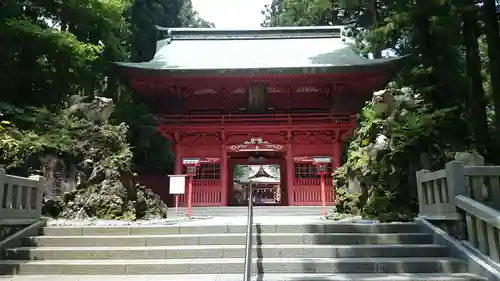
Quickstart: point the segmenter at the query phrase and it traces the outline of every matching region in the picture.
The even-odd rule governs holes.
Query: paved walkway
[[[293,225],[322,224],[326,224],[343,223],[352,221],[353,220],[336,221],[324,219],[319,216],[302,216],[298,217],[294,216],[256,216],[252,219],[254,224],[271,225]],[[182,221],[174,225],[178,226],[198,226],[221,225],[247,225],[247,216],[222,216],[220,217],[216,217],[205,219],[194,220],[188,221]],[[361,220],[361,218],[356,218],[357,220]]]
[[[188,219],[185,217],[176,218],[175,216],[169,219],[168,221],[164,220],[153,221],[148,223],[140,222],[119,221],[107,220],[53,220],[48,222],[48,226],[130,226],[145,226],[143,227],[172,225],[175,226],[186,226],[190,225],[194,226],[221,225],[246,225],[247,221],[247,215],[242,216],[235,215],[231,216],[218,216],[196,217],[192,219]],[[320,216],[306,216],[284,215],[277,216],[271,215],[254,215],[253,222],[265,225],[283,225],[312,224],[335,223],[356,222],[361,221],[361,217],[353,217],[337,221],[325,219]]]
[[[157,227],[172,226],[176,227],[181,226],[216,226],[239,225],[247,225],[247,216],[215,216],[213,217],[196,217],[192,219],[179,218],[179,219],[172,218],[168,223],[158,222],[160,223],[138,224],[133,224],[126,221],[87,220],[75,221],[67,220],[49,221],[48,226],[54,227],[61,226],[97,226],[102,227],[109,226],[113,227],[128,226],[153,227]],[[359,217],[354,217],[336,221],[323,218],[320,216],[298,216],[288,215],[274,216],[272,215],[268,216],[256,215],[253,219],[253,224],[270,225],[296,225],[319,224],[330,224],[351,222],[360,223],[371,223],[371,221],[364,221]]]
[[[385,281],[389,280],[394,281],[426,281],[430,280],[437,281],[464,281],[468,279],[459,279],[473,276],[471,274],[465,274],[399,274],[395,275],[389,274],[351,274],[347,275],[343,274],[266,274],[264,278],[261,276],[254,276],[251,281],[331,281]],[[10,277],[0,276],[0,281],[86,281],[179,281],[242,281],[242,274],[231,274],[225,275],[209,274],[201,275],[171,275],[167,276],[163,275],[136,275],[120,276],[116,275],[100,276],[96,275],[92,276],[22,276]]]

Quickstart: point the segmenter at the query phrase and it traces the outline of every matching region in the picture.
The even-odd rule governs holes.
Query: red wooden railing
[[[194,179],[193,182],[193,187],[192,206],[220,206],[222,201],[221,192],[220,181],[219,179],[209,180],[198,180]],[[186,190],[186,194],[179,196],[180,206],[187,206],[187,188]]]
[[[194,187],[211,186],[219,186],[220,182],[220,180],[218,179],[194,179],[193,181],[193,185]]]
[[[297,178],[295,179],[294,180],[294,186],[306,186],[315,185],[319,186],[320,184],[320,179],[318,178]],[[326,179],[325,177],[325,185],[327,188],[331,188],[332,186],[332,179],[327,177]]]
[[[344,114],[318,113],[295,113],[291,114],[229,114],[225,115],[217,114],[204,114],[182,115],[160,115],[160,123],[166,125],[188,125],[195,126],[218,125],[222,126],[229,125],[239,125],[243,124],[250,125],[278,125],[282,124],[295,125],[320,124],[328,123],[337,125],[337,126],[349,128],[355,125],[356,118],[354,115]]]

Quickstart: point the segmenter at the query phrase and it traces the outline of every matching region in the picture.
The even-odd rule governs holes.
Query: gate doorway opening
[[[283,205],[284,191],[281,179],[281,166],[276,164],[274,165],[257,165],[253,164],[245,165],[233,165],[232,191],[231,189],[232,199],[230,205],[233,206],[246,206],[251,197],[255,206],[278,206]],[[248,191],[250,183],[252,186],[252,195],[250,196]]]

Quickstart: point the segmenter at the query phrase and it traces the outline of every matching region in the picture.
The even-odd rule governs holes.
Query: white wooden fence
[[[23,225],[30,224],[40,219],[41,215],[42,207],[43,194],[45,182],[44,178],[40,176],[30,176],[29,178],[7,175],[3,169],[0,169],[0,225]]]
[[[465,220],[466,224],[469,244],[495,261],[500,262],[500,242],[499,238],[500,230],[500,166],[466,166],[460,161],[451,161],[446,164],[445,169],[432,172],[425,170],[417,171],[417,183],[419,202],[419,216],[431,220]]]

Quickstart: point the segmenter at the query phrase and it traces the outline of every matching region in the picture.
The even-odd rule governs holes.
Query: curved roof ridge
[[[285,27],[269,27],[255,28],[237,29],[215,28],[172,28],[156,26],[159,31],[166,31],[167,33],[166,37],[170,40],[231,40],[254,39],[296,39],[305,38],[343,38],[343,32],[346,26],[315,26]]]
[[[269,165],[260,165],[260,166],[257,171],[252,175],[248,177],[248,179],[259,178],[273,178],[273,179],[277,178],[277,177],[273,175],[273,174],[269,169]]]

